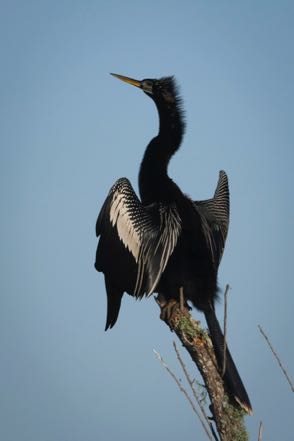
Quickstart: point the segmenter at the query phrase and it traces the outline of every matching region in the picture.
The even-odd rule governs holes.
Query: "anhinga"
[[[155,102],[159,115],[159,134],[152,139],[147,147],[140,167],[139,180],[140,201],[127,178],[121,178],[113,185],[103,205],[97,220],[96,233],[100,237],[96,255],[95,269],[104,273],[108,301],[106,329],[113,327],[118,317],[122,297],[125,292],[138,298],[150,295],[155,292],[168,303],[180,300],[180,293],[198,309],[204,312],[219,365],[222,366],[224,342],[224,338],[215,313],[214,304],[217,297],[217,272],[224,248],[229,222],[229,194],[227,174],[221,170],[213,199],[201,201],[194,201],[184,194],[168,175],[167,170],[170,159],[180,146],[185,128],[181,107],[181,103],[173,77],[166,77],[159,79],[146,79],[139,81],[112,73],[117,78],[141,89]],[[251,405],[247,394],[229,351],[227,349],[224,379],[231,393],[246,411],[251,413]]]

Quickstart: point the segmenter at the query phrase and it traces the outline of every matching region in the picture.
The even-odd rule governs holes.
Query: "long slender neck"
[[[179,148],[184,132],[184,124],[178,102],[175,98],[174,100],[156,102],[159,115],[159,132],[157,136],[153,138],[147,147],[141,164],[139,176],[139,188],[141,199],[143,204],[149,204],[158,201],[171,201],[172,195],[172,189],[175,185],[169,177],[167,171],[169,162],[171,157]]]

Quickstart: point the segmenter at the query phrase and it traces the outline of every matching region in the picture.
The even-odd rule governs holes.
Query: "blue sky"
[[[263,419],[265,440],[292,440],[293,395],[257,328],[258,323],[264,327],[293,378],[294,371],[292,267],[293,261],[293,145],[294,59],[293,2],[173,1],[144,2],[92,1],[2,1],[0,22],[1,70],[0,166],[1,218],[1,282],[0,334],[1,356],[0,438],[6,441],[84,441],[124,439],[134,440],[194,438],[205,439],[202,429],[185,401],[154,356],[153,348],[159,351],[173,369],[181,376],[172,347],[174,337],[159,319],[159,311],[153,299],[138,301],[124,297],[118,324],[105,334],[106,298],[103,279],[93,268],[96,245],[94,227],[99,209],[116,178],[127,176],[137,190],[137,173],[145,147],[159,126],[153,102],[139,91],[110,77],[110,71],[140,79],[174,74],[180,86],[186,112],[187,130],[183,145],[170,164],[169,173],[184,191],[196,199],[204,199],[213,194],[220,169],[225,169],[229,176],[231,194],[231,221],[227,244],[219,274],[220,288],[230,283],[229,310],[229,344],[253,404],[254,416],[246,419],[252,439],[257,439],[258,423]],[[186,358],[194,377],[199,375]],[[201,314],[194,310],[192,315],[203,321]],[[217,314],[222,317],[221,303]]]

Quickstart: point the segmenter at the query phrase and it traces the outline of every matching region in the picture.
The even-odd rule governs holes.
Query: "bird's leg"
[[[167,300],[164,296],[163,294],[159,293],[156,299],[156,301],[160,307],[161,308],[160,319],[167,322],[171,319],[174,313],[178,307],[179,306],[179,302],[175,299],[171,299]]]
[[[162,321],[169,322],[173,317],[173,316],[179,312],[184,313],[191,309],[188,304],[185,300],[184,295],[184,291],[183,287],[180,287],[179,292],[179,296],[176,300],[176,298],[165,299],[167,298],[161,293],[158,294],[156,300],[161,310],[160,317]]]

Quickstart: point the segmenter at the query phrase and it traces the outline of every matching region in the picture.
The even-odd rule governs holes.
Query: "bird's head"
[[[163,101],[169,104],[174,104],[177,98],[177,90],[174,79],[173,77],[164,77],[160,79],[144,79],[140,81],[135,79],[120,75],[112,73],[113,76],[125,82],[141,89],[156,102]]]

